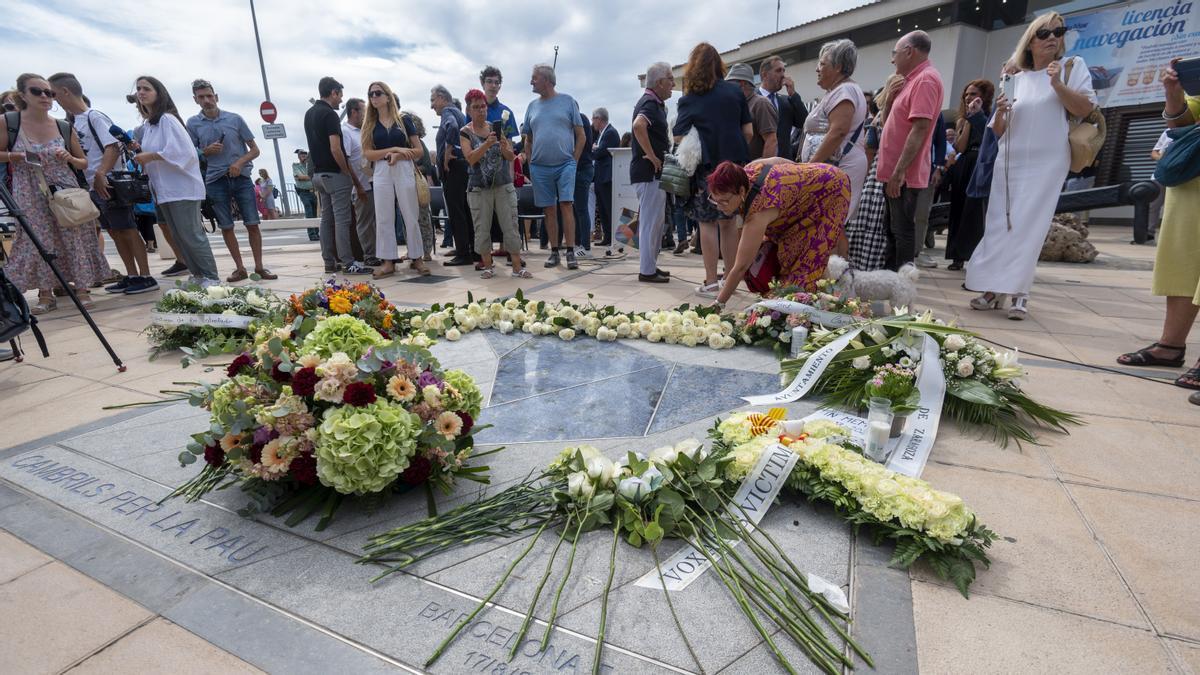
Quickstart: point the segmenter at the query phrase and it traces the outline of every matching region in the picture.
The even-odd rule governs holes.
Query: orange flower
[[[393,316],[390,314],[386,314],[383,319],[381,324],[384,329],[390,329],[393,324]]]
[[[352,303],[347,298],[340,296],[335,296],[329,300],[329,307],[332,312],[336,314],[348,314],[352,308]]]

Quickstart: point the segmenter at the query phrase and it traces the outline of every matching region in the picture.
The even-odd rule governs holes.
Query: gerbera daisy
[[[451,440],[458,436],[463,426],[462,420],[455,413],[447,411],[440,414],[435,421],[437,432],[447,439]]]
[[[416,396],[417,392],[415,384],[408,378],[400,375],[396,375],[389,379],[387,386],[387,392],[393,398],[402,402],[409,402]]]

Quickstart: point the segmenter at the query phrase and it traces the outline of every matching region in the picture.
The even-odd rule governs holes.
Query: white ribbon
[[[848,331],[840,337],[811,355],[803,364],[798,375],[786,389],[773,395],[765,395],[742,397],[749,405],[775,405],[794,402],[804,397],[817,382],[820,376],[836,356],[863,330],[859,327]]]
[[[211,314],[187,314],[152,311],[151,315],[152,323],[159,325],[182,326],[208,326],[213,327],[246,329],[255,318],[241,315]]]
[[[894,471],[912,477],[920,477],[929,456],[936,437],[946,391],[946,383],[941,361],[939,343],[931,336],[925,333],[917,384],[920,393],[919,408],[910,417],[904,431],[892,449],[886,467]]]
[[[760,307],[788,314],[802,314],[808,316],[811,322],[815,323],[828,328],[836,328],[848,325],[855,322],[856,318],[849,315],[821,310],[804,303],[775,299],[758,302],[754,307]]]

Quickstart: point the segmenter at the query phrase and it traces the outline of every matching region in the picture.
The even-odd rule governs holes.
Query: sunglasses
[[[52,90],[39,88],[41,87],[31,86],[28,90],[31,95],[37,97],[45,96],[46,97],[52,99],[56,98],[56,93]]]
[[[1035,36],[1040,40],[1046,40],[1052,35],[1057,38],[1061,38],[1066,34],[1067,30],[1066,27],[1060,27],[1053,29],[1039,29],[1035,32]]]
[[[369,92],[369,97],[373,98],[386,96],[385,92],[381,90],[374,90]]]
[[[6,111],[16,111],[17,109],[15,104],[8,102],[3,103],[3,109]]]

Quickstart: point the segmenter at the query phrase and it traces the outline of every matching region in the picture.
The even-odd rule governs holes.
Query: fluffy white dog
[[[912,309],[917,296],[916,283],[919,277],[919,271],[912,263],[906,264],[897,272],[886,270],[862,271],[851,269],[848,260],[833,254],[829,259],[826,273],[826,277],[833,280],[836,292],[848,297],[856,297],[869,301],[889,301],[891,308],[905,307]]]

